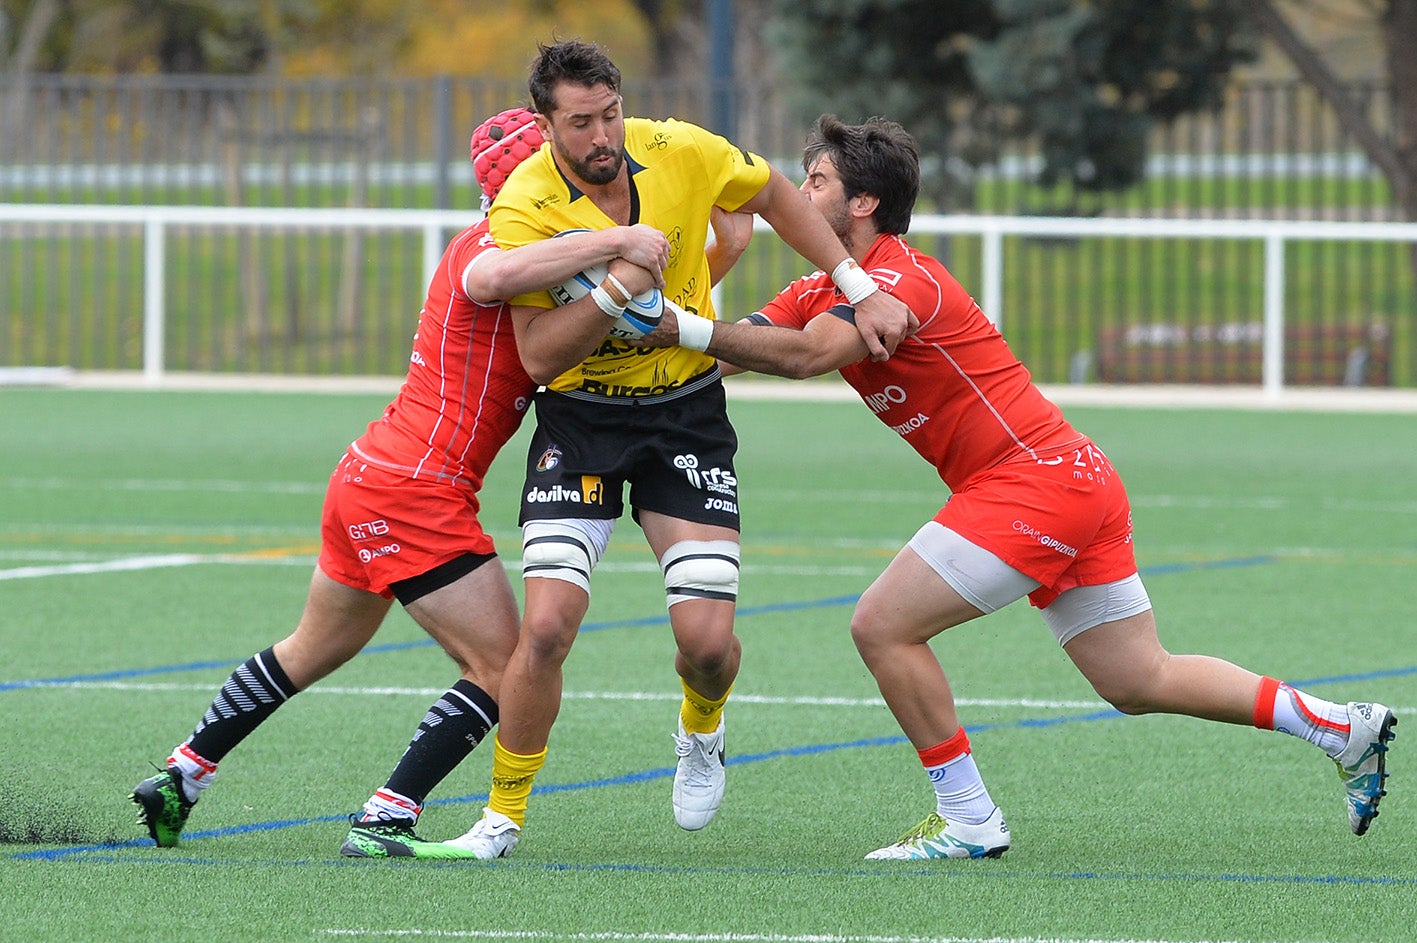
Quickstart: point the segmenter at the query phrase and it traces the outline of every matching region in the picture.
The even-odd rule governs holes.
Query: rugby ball
[[[614,322],[609,331],[610,336],[625,339],[635,339],[652,332],[659,324],[663,315],[663,296],[659,288],[655,287],[632,298],[621,316]],[[586,296],[608,276],[608,264],[596,264],[549,290],[557,306],[569,304]],[[574,229],[557,233],[556,237],[591,231],[586,229]]]

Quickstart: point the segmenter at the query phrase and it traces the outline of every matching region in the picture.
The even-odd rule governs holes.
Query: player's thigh
[[[732,646],[736,605],[739,535],[734,528],[686,520],[655,512],[640,513],[640,523],[665,576],[671,626],[680,650],[686,653],[702,652],[700,657],[707,660],[722,657],[724,651]]]
[[[1153,610],[1147,609],[1141,612],[1091,627],[1074,636],[1064,644],[1064,651],[1097,692],[1112,703],[1127,699],[1127,692],[1144,685],[1160,672],[1169,656],[1159,640]]]
[[[661,560],[668,549],[678,543],[685,541],[730,541],[735,544],[739,544],[739,532],[734,528],[718,524],[700,522],[653,511],[643,511],[638,514],[639,523],[656,558]]]
[[[499,675],[516,645],[519,623],[516,599],[500,558],[494,556],[448,585],[421,596],[406,606],[407,613],[459,664]]]
[[[275,646],[276,657],[293,684],[300,690],[322,678],[357,654],[377,632],[391,605],[391,600],[375,593],[347,585],[330,577],[317,567],[312,576],[304,609],[294,632]]]
[[[934,520],[923,525],[861,598],[853,618],[853,635],[860,644],[876,639],[901,642],[917,642],[929,638],[950,627],[1002,608],[1037,588],[1038,581],[1008,565],[996,555]]]
[[[851,632],[858,646],[880,643],[918,643],[929,639],[946,629],[981,615],[982,611],[969,603],[957,590],[944,580],[909,546],[901,549],[886,568],[861,596],[852,615]]]

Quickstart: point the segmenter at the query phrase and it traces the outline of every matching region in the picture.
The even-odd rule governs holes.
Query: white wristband
[[[879,287],[873,278],[858,266],[854,259],[848,258],[836,267],[832,274],[832,280],[845,295],[850,303],[855,304],[877,291]]]
[[[617,305],[608,292],[598,284],[591,290],[590,295],[600,309],[610,318],[617,319],[622,315],[625,309],[625,305]]]
[[[698,351],[707,351],[713,337],[715,322],[710,319],[686,312],[680,309],[676,311],[679,333],[679,346]]]

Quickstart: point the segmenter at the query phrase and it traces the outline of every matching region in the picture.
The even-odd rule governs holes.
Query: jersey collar
[[[625,155],[625,162],[628,169],[628,183],[630,191],[630,212],[629,225],[634,225],[639,222],[640,210],[640,199],[635,178],[638,173],[646,169],[643,165],[639,164],[627,151]],[[569,192],[569,203],[573,203],[580,198],[586,195],[563,172],[558,164],[553,159],[553,165],[563,181]]]

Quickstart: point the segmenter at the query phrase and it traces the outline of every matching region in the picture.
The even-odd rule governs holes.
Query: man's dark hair
[[[847,125],[834,115],[824,114],[817,121],[803,153],[803,168],[808,171],[823,156],[830,158],[842,181],[846,200],[863,193],[877,197],[879,204],[872,216],[881,233],[900,234],[907,233],[920,186],[919,153],[915,142],[899,123],[874,117],[859,125]]]
[[[572,40],[547,45],[538,43],[538,55],[532,66],[529,81],[529,91],[535,112],[549,116],[556,106],[554,93],[557,83],[568,82],[587,88],[603,84],[618,92],[621,84],[621,72],[596,44]]]

